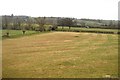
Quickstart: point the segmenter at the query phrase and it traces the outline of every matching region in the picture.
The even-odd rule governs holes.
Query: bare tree
[[[52,30],[56,30],[57,28],[57,19],[55,18],[52,23],[52,27],[53,25]]]
[[[27,24],[28,28],[33,30],[33,26],[32,26],[34,22],[32,18],[30,16],[27,20]]]
[[[8,22],[6,14],[5,16],[5,25],[7,29],[8,27]]]
[[[81,26],[84,27],[86,26],[86,23],[83,21],[81,21]]]
[[[26,25],[28,20],[26,19],[24,19],[24,26],[23,24],[22,29],[23,35],[24,35],[26,31],[26,26],[28,25]]]
[[[111,28],[115,27],[114,23],[111,19],[109,22],[109,27]]]
[[[14,18],[14,21],[13,28],[18,30],[21,29],[22,23],[23,23],[21,18],[18,16]]]
[[[34,19],[36,20],[36,21],[39,26],[39,31],[45,31],[44,24],[45,26],[45,17],[39,17]]]
[[[6,35],[8,38],[9,36],[9,32],[8,21],[6,14],[5,17],[5,25],[7,30]]]

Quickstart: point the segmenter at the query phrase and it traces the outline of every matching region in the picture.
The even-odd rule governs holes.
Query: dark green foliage
[[[71,29],[65,27],[64,29],[60,28],[59,28],[55,31],[59,31],[70,32],[85,32],[92,33],[96,33],[109,34],[120,34],[116,28],[116,30],[110,29],[112,30],[105,29],[101,30],[103,29],[93,29],[95,28],[91,29],[87,28],[89,29],[85,28],[82,29],[81,27],[80,30],[78,27],[77,29],[72,27]]]
[[[69,26],[69,30],[70,29],[72,25],[73,27],[76,22],[72,20],[75,20],[72,18],[63,18],[59,20],[58,21],[58,25],[63,27],[62,28],[63,30],[64,26]]]
[[[23,34],[25,34],[25,32],[27,31],[23,30]]]

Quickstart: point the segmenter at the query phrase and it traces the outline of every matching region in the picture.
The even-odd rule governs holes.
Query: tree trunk
[[[63,31],[63,27],[62,25],[62,29]]]
[[[5,33],[7,34],[7,37],[9,37],[9,32]]]
[[[23,34],[24,36],[25,32],[23,29]]]
[[[69,30],[71,28],[69,25]]]

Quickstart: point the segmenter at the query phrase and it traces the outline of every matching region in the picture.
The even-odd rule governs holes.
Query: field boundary
[[[55,30],[57,31],[70,32],[82,32],[95,33],[108,34],[120,34],[120,32],[119,32],[115,31],[117,32],[111,31],[96,31],[92,30],[94,31],[90,30],[72,30],[60,29]]]

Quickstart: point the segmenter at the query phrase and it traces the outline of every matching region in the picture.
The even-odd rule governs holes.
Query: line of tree
[[[72,26],[73,27],[88,27],[88,25],[91,29],[92,27],[101,28],[118,28],[118,26],[117,21],[111,20],[103,20],[87,19],[77,19],[73,18],[57,17],[37,17],[21,16],[14,16],[13,14],[9,16],[8,15],[2,16],[2,29],[6,29],[8,30],[7,34],[9,37],[9,31],[10,29],[17,30],[22,30],[24,35],[25,33],[25,31],[28,30],[34,30],[39,31],[43,32],[41,31],[45,31],[49,30],[48,31],[55,30],[59,27],[57,26],[62,26],[62,30],[64,27],[65,26],[69,27],[70,30]],[[49,25],[48,29],[46,29],[46,25]],[[92,26],[91,24],[92,22]]]
[[[76,26],[77,25],[75,20],[72,18],[63,18],[59,20],[58,21],[58,25],[63,27],[62,28],[63,30],[64,26],[68,26],[69,28],[69,30],[72,26]]]

